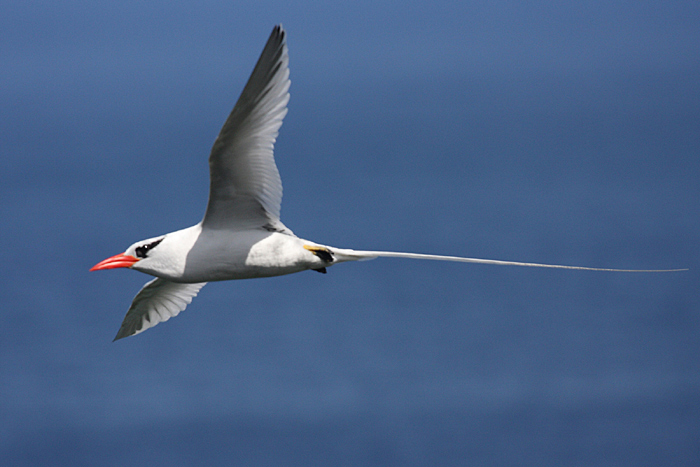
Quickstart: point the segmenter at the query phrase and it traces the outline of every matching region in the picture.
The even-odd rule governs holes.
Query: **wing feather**
[[[279,224],[280,209],[282,196],[282,184],[273,153],[275,141],[287,110],[289,83],[288,53],[284,31],[281,26],[275,26],[255,67],[235,106],[222,128],[213,146],[209,160],[210,168],[210,190],[209,201],[202,225],[208,228],[244,229]]]
[[[145,284],[134,299],[128,311],[114,340],[137,334],[146,330],[177,315],[183,311],[206,283],[177,283],[157,278]]]

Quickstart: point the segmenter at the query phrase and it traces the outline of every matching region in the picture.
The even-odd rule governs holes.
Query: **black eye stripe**
[[[135,249],[136,256],[139,258],[146,258],[149,250],[150,250],[159,244],[163,239],[162,238],[158,240],[157,240],[145,245],[140,246]]]

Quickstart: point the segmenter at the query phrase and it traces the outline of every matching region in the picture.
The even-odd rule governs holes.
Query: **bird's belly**
[[[309,269],[305,267],[296,267],[292,266],[284,267],[253,266],[242,268],[224,268],[207,275],[206,282],[258,278],[271,277],[285,275],[303,271]],[[191,282],[196,282],[205,281],[204,277],[197,280],[191,280]]]
[[[263,235],[226,239],[226,241],[208,242],[203,242],[203,247],[199,248],[195,245],[188,256],[185,268],[179,282],[205,282],[269,277],[289,274],[307,270],[313,265],[308,259],[308,252],[304,250],[302,241],[295,237],[283,234],[267,232]]]

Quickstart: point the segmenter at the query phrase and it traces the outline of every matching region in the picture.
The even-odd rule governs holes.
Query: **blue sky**
[[[0,333],[0,415],[2,419],[0,455],[16,465],[121,465],[147,460],[150,465],[181,465],[207,458],[211,464],[342,465],[405,465],[522,464],[523,455],[535,465],[638,465],[642,460],[696,465],[700,382],[697,292],[700,118],[700,7],[694,2],[584,2],[353,2],[5,2],[0,17],[0,191],[5,271],[0,281],[5,325]],[[689,267],[691,272],[668,275],[612,275],[386,260],[330,268],[326,276],[308,273],[276,279],[209,284],[182,315],[137,337],[110,343],[129,304],[147,277],[132,271],[87,272],[93,264],[139,240],[194,224],[203,216],[208,184],[207,155],[213,140],[241,90],[274,24],[287,28],[292,82],[290,107],[275,150],[285,189],[281,218],[297,235],[330,245],[606,267],[658,268]],[[147,446],[137,441],[161,434]]]

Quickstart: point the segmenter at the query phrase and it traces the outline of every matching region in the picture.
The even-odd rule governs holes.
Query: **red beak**
[[[130,267],[134,264],[140,260],[130,255],[118,254],[102,261],[98,263],[89,270],[92,271],[117,268],[126,267]]]

